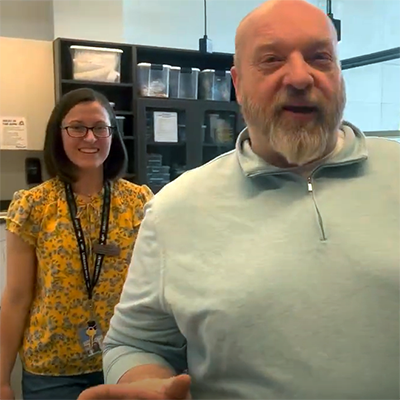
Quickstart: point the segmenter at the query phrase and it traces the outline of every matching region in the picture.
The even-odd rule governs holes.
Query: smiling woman
[[[109,154],[111,145],[111,137],[114,128],[111,124],[109,115],[105,108],[97,101],[79,103],[73,107],[64,118],[62,122],[62,138],[64,150],[69,160],[82,172],[91,169],[94,171],[101,167]],[[123,162],[124,157],[120,158]]]
[[[91,89],[84,88],[72,91],[66,94],[52,112],[47,126],[44,153],[46,167],[51,177],[57,176],[70,183],[75,183],[82,178],[82,173],[86,179],[86,183],[93,186],[93,177],[99,183],[99,177],[103,172],[106,179],[114,179],[122,175],[125,171],[127,159],[126,151],[118,127],[115,114],[106,97]],[[83,157],[81,149],[90,149],[89,152],[96,150],[96,157],[88,158]]]
[[[24,369],[22,386],[24,399],[76,399],[84,389],[103,382],[101,351],[103,336],[107,331],[114,308],[118,302],[143,214],[144,205],[153,196],[147,186],[138,186],[120,178],[125,171],[127,156],[113,110],[104,96],[90,89],[78,89],[65,95],[55,107],[47,123],[44,154],[45,163],[51,179],[33,189],[16,192],[9,208],[7,222],[7,284],[3,295],[0,332],[1,340],[1,399],[11,398],[10,377],[17,352],[20,351]]]

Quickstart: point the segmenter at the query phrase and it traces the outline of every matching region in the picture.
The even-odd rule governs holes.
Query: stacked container
[[[230,101],[231,95],[231,89],[232,85],[231,80],[231,75],[229,71],[219,71],[211,69],[207,69],[200,72],[199,79],[199,98],[205,100],[226,101]]]
[[[121,72],[121,56],[123,51],[119,49],[104,48],[74,45],[70,47],[71,54],[73,62],[73,79],[78,80],[82,80],[106,82],[120,82]]]
[[[181,74],[180,76],[181,68],[176,66],[172,66],[170,72],[169,93],[169,97],[172,98],[179,98],[180,82]]]
[[[153,185],[162,186],[170,182],[170,167],[168,166],[162,165],[162,156],[159,154],[148,154],[147,172],[148,184]]]
[[[197,68],[180,68],[180,82],[178,92],[178,98],[187,99],[198,99],[198,81],[200,70]]]
[[[162,64],[139,63],[137,67],[138,67],[138,78],[139,94],[144,97],[160,97],[165,98],[169,97],[169,90],[170,74],[171,66]]]

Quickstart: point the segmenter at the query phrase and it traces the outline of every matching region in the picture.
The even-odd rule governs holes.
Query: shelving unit
[[[231,102],[168,98],[140,97],[137,80],[137,64],[144,62],[154,64],[165,64],[187,68],[212,69],[229,71],[233,62],[233,55],[221,53],[203,54],[197,51],[132,45],[115,43],[87,41],[59,38],[54,41],[54,59],[56,98],[58,99],[64,94],[79,87],[90,87],[104,94],[110,101],[115,103],[116,115],[125,117],[124,126],[124,140],[129,156],[129,165],[127,178],[139,184],[147,184],[156,192],[160,189],[159,185],[149,184],[148,173],[148,154],[162,154],[163,165],[171,166],[171,180],[178,176],[180,171],[196,168],[222,153],[233,149],[237,135],[244,126],[233,88],[231,92]],[[123,50],[121,61],[121,83],[114,83],[72,80],[72,61],[69,49],[71,45],[77,45],[119,49]],[[180,138],[177,143],[165,143],[155,142],[151,135],[151,130],[148,121],[154,111],[178,112],[178,129]],[[208,142],[208,115],[215,113],[226,113],[232,118],[234,130],[233,141],[226,146]]]

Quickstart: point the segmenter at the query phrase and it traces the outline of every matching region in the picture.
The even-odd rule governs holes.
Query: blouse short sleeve
[[[144,205],[153,198],[154,195],[153,194],[150,188],[146,185],[142,185],[141,188],[141,193],[143,204]]]
[[[13,199],[8,209],[7,216],[6,227],[8,231],[14,233],[27,243],[36,247],[37,237],[40,230],[41,208],[42,210],[41,204],[42,200],[41,196],[35,196],[30,190],[22,190],[15,192]]]
[[[153,198],[153,194],[151,190],[148,186],[145,185],[141,185],[143,186],[140,186],[138,191],[136,201],[134,202],[135,206],[135,212],[134,225],[136,226],[140,225],[144,217],[144,213],[145,205]]]

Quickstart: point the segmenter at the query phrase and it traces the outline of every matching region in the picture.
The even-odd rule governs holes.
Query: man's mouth
[[[286,111],[297,114],[311,114],[318,111],[316,106],[296,106],[288,105],[282,107],[283,111]]]

